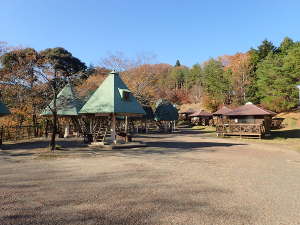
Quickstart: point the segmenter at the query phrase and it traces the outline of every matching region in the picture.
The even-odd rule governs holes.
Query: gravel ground
[[[300,224],[300,154],[277,145],[245,142],[241,140],[209,138],[197,131],[188,131],[183,133],[164,135],[143,135],[139,139],[148,142],[148,147],[139,149],[105,150],[93,151],[81,146],[73,147],[69,145],[70,152],[63,155],[65,157],[46,158],[36,155],[37,149],[43,148],[43,142],[35,146],[31,143],[24,145],[18,145],[19,149],[15,149],[16,145],[6,145],[0,153],[0,225],[35,224],[102,224],[139,224],[169,224],[248,225],[293,225]],[[73,154],[74,150],[83,154]]]

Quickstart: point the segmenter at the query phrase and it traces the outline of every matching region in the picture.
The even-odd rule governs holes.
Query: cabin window
[[[122,100],[127,101],[131,100],[130,99],[130,93],[131,92],[127,91],[124,90],[122,94]]]
[[[247,117],[239,118],[238,121],[239,123],[254,124],[255,124],[255,120],[254,116],[245,116]]]

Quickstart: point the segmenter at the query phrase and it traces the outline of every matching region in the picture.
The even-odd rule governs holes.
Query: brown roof
[[[238,107],[234,109],[229,112],[224,114],[224,115],[233,116],[240,116],[263,115],[273,115],[277,114],[273,112],[262,108],[255,105],[251,103],[246,103],[245,105]]]
[[[203,110],[199,110],[195,112],[192,114],[188,116],[191,117],[199,117],[197,116],[201,117],[199,116],[206,117],[211,117],[212,115],[212,114]]]
[[[231,109],[226,106],[222,106],[220,109],[213,113],[213,115],[223,115],[230,112],[231,111],[233,110]]]
[[[179,114],[192,114],[196,112],[196,110],[191,108],[187,109],[189,110],[184,111],[180,111]]]

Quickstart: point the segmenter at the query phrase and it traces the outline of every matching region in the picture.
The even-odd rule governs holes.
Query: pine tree
[[[180,61],[177,59],[175,65],[175,67],[180,67],[181,65]]]

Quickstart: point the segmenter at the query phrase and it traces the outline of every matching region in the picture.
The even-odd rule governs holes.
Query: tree
[[[258,52],[259,61],[263,60],[264,58],[268,56],[268,54],[272,52],[274,53],[276,51],[276,47],[274,46],[272,42],[271,42],[266,39],[262,42],[262,44],[258,46],[257,52]]]
[[[175,67],[180,67],[181,65],[180,61],[177,59],[175,65]]]
[[[79,75],[79,73],[85,70],[86,68],[85,64],[75,57],[69,52],[63,48],[49,48],[44,50],[40,52],[40,57],[39,64],[41,68],[42,72],[42,76],[45,81],[49,84],[49,89],[51,90],[53,106],[48,105],[52,113],[52,119],[53,127],[51,139],[50,144],[50,149],[54,152],[56,145],[56,140],[55,140],[57,132],[57,96],[64,80],[67,79],[71,79]]]
[[[279,54],[271,53],[258,65],[257,74],[258,79],[257,83],[258,87],[258,93],[261,98],[261,103],[268,108],[274,111],[279,112],[286,111],[296,106],[297,102],[298,93],[295,86],[298,79],[299,81],[299,73],[297,70],[300,66],[300,49],[297,50],[289,51],[288,55],[284,56]]]
[[[213,59],[210,59],[210,60],[204,63],[203,70],[203,80],[202,78],[203,87],[205,94],[207,97],[205,103],[206,108],[213,110],[217,109],[219,105],[223,104],[227,104],[230,103],[231,89],[230,83],[228,79],[228,78],[224,72],[223,66],[221,61]]]
[[[188,89],[193,87],[195,85],[201,85],[202,73],[202,69],[200,65],[198,64],[194,64],[187,74],[185,80],[186,78],[186,85]]]
[[[179,89],[183,87],[185,87],[184,86],[186,79],[189,75],[189,69],[187,67],[183,66],[175,66],[177,67],[173,67],[170,73],[170,77],[174,83],[174,87],[175,89]]]
[[[289,37],[285,37],[283,41],[281,43],[279,48],[278,49],[281,54],[287,54],[289,49],[293,48],[295,45],[294,41],[290,38]]]
[[[16,107],[18,107],[18,113],[23,114],[22,109],[25,110],[25,114],[30,115],[31,113],[31,121],[33,126],[37,126],[37,118],[38,106],[42,104],[43,99],[41,97],[43,92],[42,87],[43,85],[39,79],[40,75],[40,71],[38,67],[37,63],[39,59],[39,54],[34,49],[30,48],[20,49],[11,51],[6,53],[2,56],[0,60],[3,68],[2,69],[5,76],[5,80],[11,85],[7,87],[18,87],[16,95],[20,95],[17,102]],[[23,117],[22,120],[26,120]]]
[[[249,101],[253,103],[258,104],[261,102],[261,97],[258,93],[258,89],[257,82],[258,79],[257,74],[257,70],[258,64],[264,60],[270,53],[276,53],[279,51],[273,44],[273,43],[267,40],[265,40],[256,48],[258,49],[251,48],[248,52],[249,56],[250,66],[249,79],[250,83],[251,84],[246,87],[246,101]]]
[[[238,53],[232,56],[225,56],[227,62],[224,68],[227,73],[228,80],[230,80],[232,88],[233,94],[233,103],[238,104],[236,105],[241,105],[245,103],[247,99],[247,89],[251,84],[251,64],[250,57],[249,53]]]

